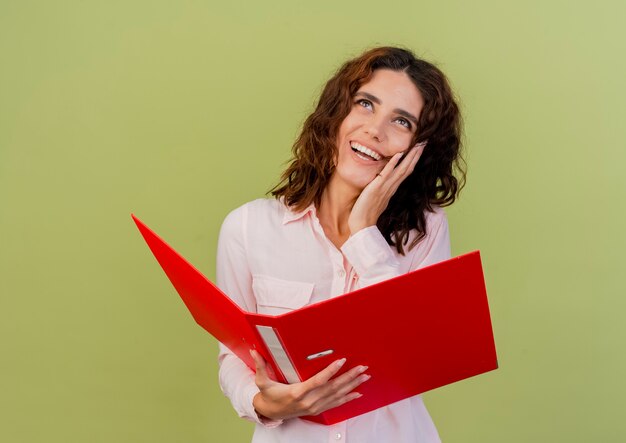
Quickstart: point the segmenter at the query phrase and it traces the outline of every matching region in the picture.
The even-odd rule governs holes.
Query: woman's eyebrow
[[[413,115],[407,111],[397,108],[392,111],[405,117],[413,122],[417,127],[418,123],[418,119]],[[358,96],[362,96],[375,103],[380,105],[383,102],[379,98],[369,93],[363,91],[359,91],[354,95]]]

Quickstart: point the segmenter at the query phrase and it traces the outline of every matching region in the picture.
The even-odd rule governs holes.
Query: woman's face
[[[341,124],[337,136],[337,149],[336,168],[330,181],[340,181],[359,192],[375,177],[394,154],[408,150],[415,134],[417,124],[424,102],[421,94],[406,73],[384,69],[375,70],[369,82],[362,85],[353,98],[352,108]]]

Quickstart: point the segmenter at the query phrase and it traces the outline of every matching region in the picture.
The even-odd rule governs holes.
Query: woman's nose
[[[383,140],[384,136],[384,131],[383,122],[381,118],[377,118],[377,116],[372,116],[367,122],[365,128],[365,132],[373,138],[374,138],[379,142]]]

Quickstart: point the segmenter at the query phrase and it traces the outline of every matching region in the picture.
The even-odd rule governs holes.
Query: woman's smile
[[[355,141],[351,141],[350,145],[353,151],[356,153],[357,157],[364,159],[366,161],[378,161],[383,159],[384,157],[379,153],[370,148],[367,147],[362,144]]]

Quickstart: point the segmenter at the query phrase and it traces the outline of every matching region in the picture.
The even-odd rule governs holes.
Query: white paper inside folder
[[[281,341],[272,327],[257,325],[257,329],[265,343],[273,359],[289,384],[298,383],[301,381],[298,376],[292,363],[282,345]]]

